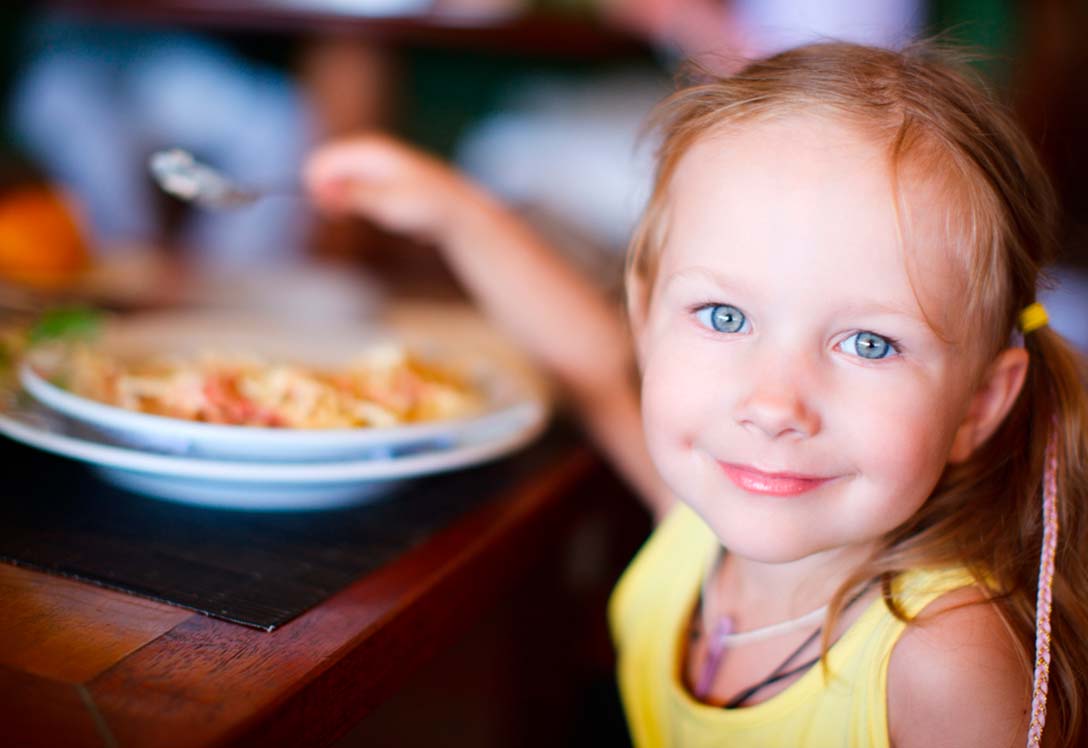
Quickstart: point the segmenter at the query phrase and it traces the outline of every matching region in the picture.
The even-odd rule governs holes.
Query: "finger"
[[[404,161],[406,150],[389,137],[374,134],[366,134],[349,139],[334,141],[316,149],[307,160],[303,172],[304,181],[309,185],[317,185],[330,181],[379,181],[392,179],[405,168]]]
[[[353,209],[351,195],[357,182],[349,179],[330,178],[321,180],[304,180],[305,187],[316,207],[325,212],[332,213],[344,213]]]

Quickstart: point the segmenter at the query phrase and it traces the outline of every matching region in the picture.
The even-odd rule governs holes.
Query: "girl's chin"
[[[748,541],[742,544],[727,545],[723,543],[724,547],[732,554],[751,562],[769,565],[784,565],[800,561],[820,552],[819,548],[788,546],[766,544],[757,546]]]
[[[708,519],[708,523],[723,546],[730,553],[754,562],[766,564],[786,564],[799,561],[828,549],[828,544],[820,544],[809,527],[793,527],[772,531],[768,523],[751,523],[731,522],[726,517],[718,520]]]

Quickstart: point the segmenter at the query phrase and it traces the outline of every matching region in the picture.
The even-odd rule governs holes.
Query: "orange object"
[[[89,252],[73,211],[56,188],[45,184],[14,187],[0,195],[0,279],[38,288],[56,289],[72,284],[89,265]]]

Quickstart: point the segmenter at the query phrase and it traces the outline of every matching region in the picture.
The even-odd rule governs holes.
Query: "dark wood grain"
[[[0,724],[2,728],[0,743],[21,748],[55,748],[60,745],[69,748],[113,748],[114,744],[86,699],[86,692],[81,685],[61,682],[0,665]]]
[[[19,603],[5,605],[0,621],[0,665],[68,683],[83,683],[191,616],[189,611],[61,578],[29,573],[7,564],[0,564],[0,600]],[[94,615],[94,620],[87,621],[87,613]]]

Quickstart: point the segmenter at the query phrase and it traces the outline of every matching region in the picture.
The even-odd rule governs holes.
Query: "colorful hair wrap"
[[[1036,636],[1031,719],[1027,743],[1029,747],[1039,747],[1045,723],[1050,658],[1051,628],[1050,619],[1056,547],[1059,524],[1056,502],[1057,498],[1057,444],[1058,424],[1054,418],[1044,457],[1043,494],[1043,537],[1038,582],[1036,609]]]

